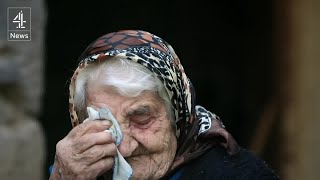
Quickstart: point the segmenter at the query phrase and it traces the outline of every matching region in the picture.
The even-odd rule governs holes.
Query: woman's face
[[[168,170],[174,159],[177,147],[177,142],[174,130],[170,121],[165,105],[155,93],[149,92],[143,92],[140,96],[131,98],[125,97],[120,95],[110,88],[94,86],[88,87],[87,105],[100,108],[105,107],[109,108],[119,123],[123,136],[121,144],[118,147],[119,151],[131,166],[133,170],[133,174],[131,179],[157,179],[163,176]]]

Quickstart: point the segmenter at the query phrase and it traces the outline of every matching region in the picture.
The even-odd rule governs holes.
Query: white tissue
[[[91,107],[87,107],[87,111],[89,116],[89,118],[83,122],[90,120],[108,120],[112,122],[112,126],[107,130],[104,131],[108,132],[112,134],[111,135],[116,139],[116,143],[117,147],[121,142],[122,138],[122,133],[119,125],[117,121],[114,117],[111,112],[108,108],[102,108],[98,111]],[[117,154],[115,158],[115,162],[113,172],[113,180],[127,180],[131,177],[132,173],[132,169],[131,167],[126,161],[117,149]]]

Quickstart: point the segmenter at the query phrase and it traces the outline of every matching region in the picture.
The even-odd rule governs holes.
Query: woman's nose
[[[133,137],[131,132],[130,129],[126,129],[122,130],[122,140],[119,146],[118,147],[119,152],[121,153],[123,157],[130,157],[135,149],[138,147],[138,143],[134,137]]]

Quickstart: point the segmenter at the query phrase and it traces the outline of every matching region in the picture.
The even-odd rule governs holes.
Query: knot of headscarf
[[[139,30],[124,30],[107,34],[100,37],[89,45],[79,58],[80,63],[78,67],[71,78],[69,104],[70,102],[70,116],[73,127],[80,123],[75,109],[74,102],[75,82],[78,75],[88,64],[106,60],[108,56],[115,56],[130,60],[140,64],[146,67],[162,81],[172,103],[176,123],[177,133],[178,147],[175,159],[171,167],[171,170],[199,156],[214,145],[219,144],[226,148],[227,152],[231,154],[237,153],[239,149],[238,145],[229,133],[225,129],[220,119],[214,114],[202,107],[195,104],[195,92],[190,80],[187,77],[178,57],[171,46],[165,41],[159,37],[148,32]]]

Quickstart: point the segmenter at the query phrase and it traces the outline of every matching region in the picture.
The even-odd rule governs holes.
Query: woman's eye
[[[152,118],[150,117],[135,117],[131,119],[131,121],[135,127],[142,128],[147,128],[151,125],[152,121]]]

